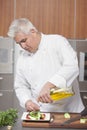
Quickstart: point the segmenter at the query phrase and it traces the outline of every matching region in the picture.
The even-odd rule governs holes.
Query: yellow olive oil
[[[51,91],[50,95],[51,97],[54,101],[59,100],[66,98],[67,98],[74,95],[74,93],[73,92],[63,91],[59,91],[59,92],[55,90],[53,91]]]

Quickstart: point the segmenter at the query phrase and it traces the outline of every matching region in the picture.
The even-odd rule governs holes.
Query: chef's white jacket
[[[59,35],[46,35],[42,34],[41,41],[38,48],[37,52],[33,54],[28,52],[24,50],[21,54],[18,60],[17,64],[17,68],[15,82],[15,91],[18,98],[22,107],[25,107],[25,102],[30,99],[32,99],[35,103],[41,89],[45,83],[49,81],[57,87],[59,88],[72,86],[73,89],[75,93],[75,95],[69,98],[64,99],[53,103],[40,103],[40,109],[41,111],[50,112],[67,112],[65,111],[72,112],[79,112],[84,109],[84,107],[80,97],[79,88],[78,83],[76,79],[79,73],[78,66],[77,56],[76,53],[66,39],[66,38],[63,37]]]

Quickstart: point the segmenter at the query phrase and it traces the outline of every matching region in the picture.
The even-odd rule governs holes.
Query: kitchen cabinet
[[[54,33],[60,34],[68,38],[73,39],[86,39],[87,37],[87,12],[87,0],[16,0],[0,0],[0,10],[1,8],[0,15],[0,24],[1,26],[0,31],[0,35],[2,36],[6,36],[10,24],[13,19],[22,17],[29,18],[32,23],[36,26],[38,30],[44,33],[48,33],[53,34]]]
[[[81,92],[81,97],[84,105],[87,106],[87,92]]]
[[[14,5],[15,1],[14,3],[15,0],[0,0],[0,36],[7,36],[7,33],[10,22],[14,19]]]
[[[81,92],[87,92],[87,80],[84,79],[85,71],[86,71],[85,68],[85,61],[82,54],[86,54],[84,53],[87,52],[87,40],[77,40],[75,41],[77,54],[78,58],[79,68],[79,77],[78,77],[80,89]]]
[[[38,30],[43,32],[44,33],[52,33],[50,34],[55,33],[55,34],[58,33],[64,35],[64,36],[73,38],[74,36],[74,8],[75,10],[74,4],[74,0],[30,0],[26,1],[26,5],[25,2],[25,1],[18,0],[16,4],[16,18],[23,17],[28,17],[38,29]],[[21,4],[19,8],[19,6],[20,2]],[[24,8],[24,11],[21,10]]]
[[[5,37],[4,39],[4,37],[0,37],[0,110],[5,110],[10,108],[13,107],[13,85],[14,81],[13,66],[14,62],[13,61],[14,57],[13,59],[13,40],[9,38]]]
[[[0,112],[2,109],[2,111],[13,107],[13,92],[11,91],[5,91],[1,90],[3,91],[0,90]]]
[[[83,39],[87,38],[87,12],[86,14],[87,10],[87,0],[76,0],[76,11],[75,9],[76,13],[76,16],[75,21],[76,25],[74,26],[76,26],[75,30],[76,30],[75,34],[75,38],[78,39]]]
[[[0,74],[0,110],[5,110],[13,107],[13,74]]]
[[[79,67],[79,71],[80,69],[78,78],[79,84],[80,92],[82,100],[84,105],[87,106],[87,80],[83,80],[82,82],[82,79],[84,79],[84,70],[81,69],[84,68],[84,64],[79,64],[83,62],[83,61],[80,57],[80,53],[82,52],[83,53],[87,52],[87,40],[69,40],[69,41],[72,46],[77,52]]]

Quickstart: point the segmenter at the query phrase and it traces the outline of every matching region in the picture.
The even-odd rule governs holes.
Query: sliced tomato
[[[30,119],[30,117],[28,113],[26,116],[26,119]]]

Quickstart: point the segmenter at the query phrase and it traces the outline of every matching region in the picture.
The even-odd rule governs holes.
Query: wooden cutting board
[[[35,128],[33,127],[38,128],[80,128],[78,129],[83,128],[83,129],[87,128],[87,122],[84,124],[79,122],[81,121],[79,120],[66,125],[62,125],[63,122],[69,119],[64,118],[64,113],[51,113],[52,118],[53,116],[53,121],[51,122],[36,122],[32,121],[32,122],[27,121],[26,123],[26,121],[22,121],[22,126],[25,127],[31,127]],[[79,114],[75,113],[70,113],[71,118],[76,116]]]

